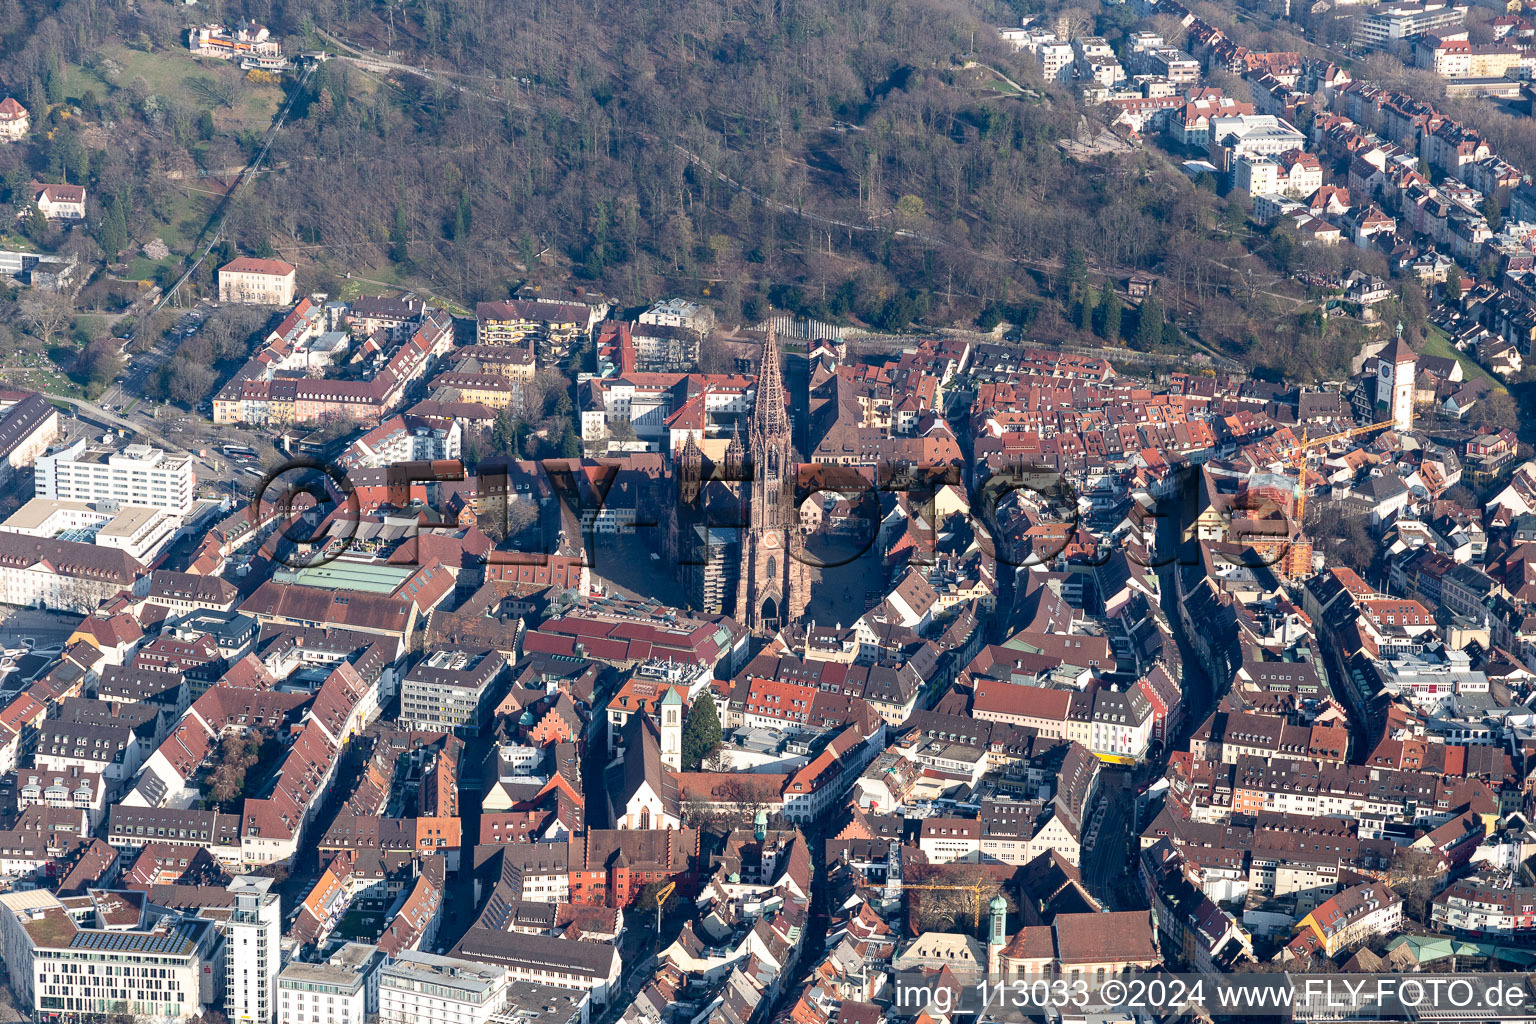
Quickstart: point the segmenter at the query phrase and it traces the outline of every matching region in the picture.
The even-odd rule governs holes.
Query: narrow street
[[[1131,830],[1133,819],[1129,811],[1134,806],[1135,794],[1132,775],[1128,772],[1106,768],[1101,775],[1102,790],[1095,816],[1097,823],[1097,839],[1090,845],[1085,842],[1082,872],[1083,881],[1091,893],[1110,911],[1141,908],[1133,902],[1134,894],[1126,885],[1132,878],[1127,866],[1133,863],[1132,853],[1136,845]]]

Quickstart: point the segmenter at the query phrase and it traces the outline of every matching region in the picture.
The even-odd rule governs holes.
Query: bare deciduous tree
[[[31,333],[47,345],[51,345],[57,336],[68,328],[75,310],[73,298],[64,293],[32,292],[20,302],[20,313],[23,322]]]

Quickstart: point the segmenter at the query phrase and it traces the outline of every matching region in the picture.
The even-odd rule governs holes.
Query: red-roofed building
[[[0,104],[0,141],[15,142],[25,137],[30,127],[30,115],[24,106],[12,97],[6,97]]]
[[[49,220],[80,221],[84,219],[86,214],[86,190],[83,186],[64,184],[49,184],[33,182],[31,187],[34,203],[42,214]]]
[[[285,306],[293,301],[296,288],[296,267],[280,260],[239,257],[220,268],[218,273],[220,302]]]

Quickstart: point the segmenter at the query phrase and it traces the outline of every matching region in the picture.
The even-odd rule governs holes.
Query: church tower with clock
[[[775,333],[770,321],[761,361],[747,441],[748,500],[742,533],[735,619],[757,635],[771,633],[803,617],[810,594],[809,567],[802,558],[794,496],[796,465],[792,447],[792,426],[788,414]]]

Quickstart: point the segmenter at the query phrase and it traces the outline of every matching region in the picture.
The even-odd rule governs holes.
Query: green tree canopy
[[[1155,299],[1148,297],[1142,301],[1138,314],[1136,334],[1133,340],[1133,347],[1140,351],[1149,351],[1154,348],[1163,340],[1164,320],[1160,306]]]
[[[721,741],[721,729],[717,709],[711,693],[706,688],[689,711],[683,727],[681,756],[684,770],[698,770],[703,760],[711,754]]]

